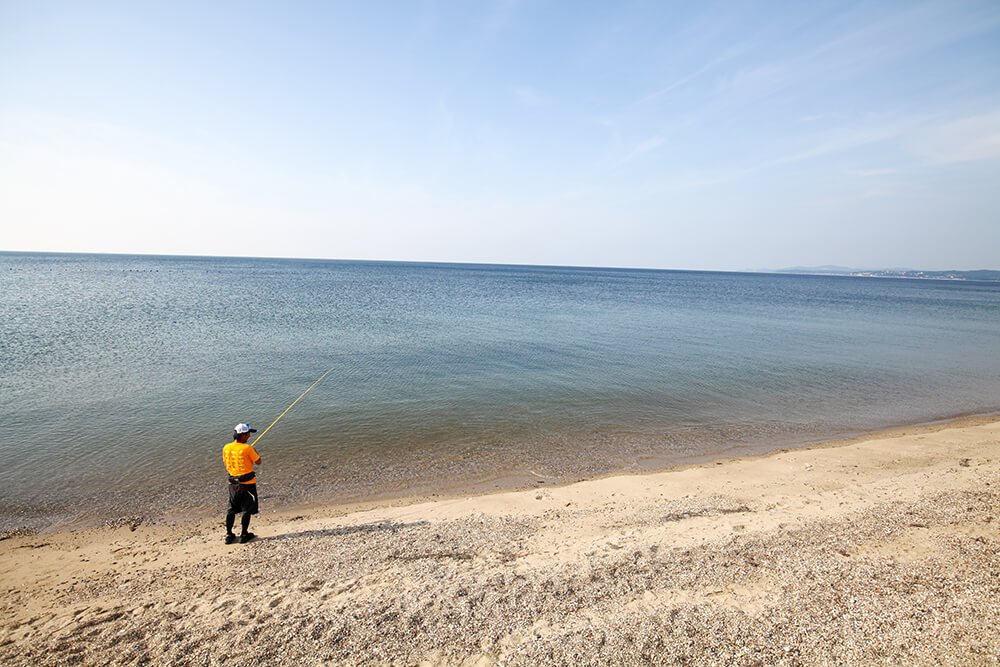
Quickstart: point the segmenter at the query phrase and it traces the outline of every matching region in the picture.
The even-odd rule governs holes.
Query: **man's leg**
[[[236,539],[236,537],[232,531],[235,520],[235,512],[230,508],[226,515],[226,519],[225,523],[226,527],[226,531],[225,544],[232,544]]]
[[[242,532],[239,538],[240,543],[245,543],[254,540],[255,536],[253,533],[247,532],[252,514],[249,512],[244,512],[242,516]]]
[[[254,534],[248,531],[249,526],[252,515],[258,511],[257,491],[256,484],[250,484],[245,487],[242,508],[243,512],[242,517],[242,532],[239,539],[242,544],[255,538]]]

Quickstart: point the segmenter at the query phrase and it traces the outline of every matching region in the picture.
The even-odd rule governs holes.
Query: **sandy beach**
[[[295,513],[271,514],[265,505],[252,527],[260,539],[245,545],[224,545],[220,519],[174,526],[122,521],[117,525],[61,533],[5,534],[0,542],[0,661],[7,665],[124,664],[258,665],[325,664],[668,664],[719,665],[824,664],[1000,664],[1000,423],[995,416],[876,433],[855,439],[748,458],[717,461],[649,474],[616,476],[552,488],[416,502],[354,507],[313,507]]]

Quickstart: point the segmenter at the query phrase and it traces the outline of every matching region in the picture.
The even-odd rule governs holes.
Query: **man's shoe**
[[[231,544],[236,541],[236,535],[232,533],[228,533],[225,537],[225,544]]]
[[[239,541],[242,544],[246,543],[252,540],[256,537],[254,533],[245,533],[240,536]]]

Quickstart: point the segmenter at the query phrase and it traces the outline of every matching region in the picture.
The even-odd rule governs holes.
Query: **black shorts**
[[[252,484],[241,484],[237,483],[229,485],[229,513],[241,513],[258,514],[258,497],[256,483]]]

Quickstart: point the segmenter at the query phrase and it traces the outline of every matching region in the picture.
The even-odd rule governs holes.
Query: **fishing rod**
[[[291,408],[314,387],[322,381],[335,367],[335,366],[329,369],[307,389],[272,422],[260,435],[256,437],[251,446],[255,445]]]

